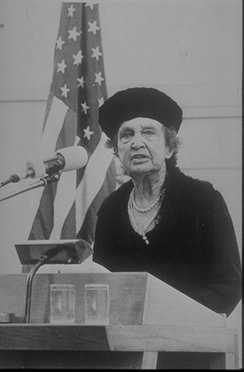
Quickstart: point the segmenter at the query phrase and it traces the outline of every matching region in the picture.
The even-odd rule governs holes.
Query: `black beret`
[[[102,129],[111,140],[117,132],[121,124],[126,121],[139,117],[145,117],[153,119],[163,124],[164,126],[174,128],[177,133],[182,122],[182,110],[175,101],[164,93],[154,88],[138,87],[134,88],[130,88],[118,92],[105,101],[105,102],[99,109],[99,123]]]

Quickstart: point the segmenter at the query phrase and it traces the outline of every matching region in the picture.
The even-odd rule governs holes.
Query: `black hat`
[[[164,93],[156,89],[152,88],[137,87],[135,88],[131,88],[118,92],[108,99],[99,109],[99,123],[102,129],[109,138],[112,139],[123,122],[138,117],[147,117],[156,120],[166,126],[175,129],[177,133],[182,122],[182,110],[177,103]]]

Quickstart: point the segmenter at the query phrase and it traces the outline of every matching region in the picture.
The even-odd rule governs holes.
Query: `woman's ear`
[[[168,148],[166,153],[165,156],[166,159],[170,159],[173,154],[174,150],[173,149],[171,150]]]

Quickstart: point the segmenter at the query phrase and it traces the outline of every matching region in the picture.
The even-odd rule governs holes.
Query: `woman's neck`
[[[166,172],[161,172],[160,174],[154,175],[147,175],[143,177],[135,179],[133,179],[134,187],[134,194],[137,201],[140,202],[140,201],[144,204],[145,201],[149,202],[152,201],[157,198],[160,194],[162,190],[162,186],[163,186],[166,174]]]

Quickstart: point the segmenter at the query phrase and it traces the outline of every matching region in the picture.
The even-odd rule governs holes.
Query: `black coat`
[[[159,212],[160,221],[154,228],[146,234],[151,244],[147,246],[141,236],[136,233],[130,223],[127,209],[129,196],[133,186],[132,181],[127,182],[114,192],[103,202],[98,215],[94,247],[94,261],[104,266],[112,272],[119,272],[142,271],[150,273],[216,312],[230,314],[241,298],[241,270],[240,259],[233,225],[225,201],[219,192],[215,190],[210,183],[197,180],[183,174],[180,169],[176,168],[167,174],[165,182],[165,196]]]

